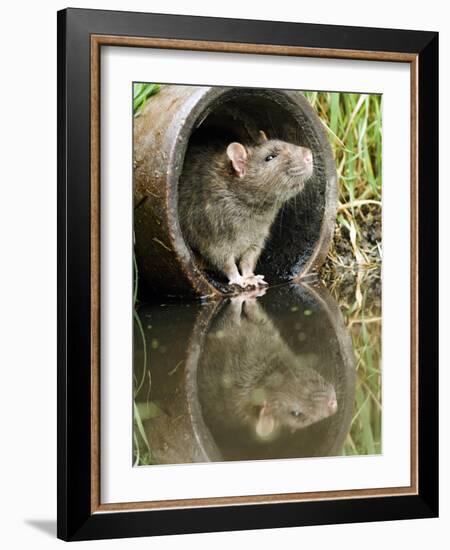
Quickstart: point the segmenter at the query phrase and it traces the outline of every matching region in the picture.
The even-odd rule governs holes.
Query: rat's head
[[[236,177],[241,181],[236,183],[243,189],[263,193],[266,198],[284,202],[299,193],[303,188],[306,181],[313,175],[313,156],[310,149],[279,140],[269,139],[261,130],[258,143],[254,146],[246,147],[242,143],[233,142],[227,146],[227,156]]]
[[[279,370],[272,373],[266,381],[264,391],[264,399],[257,411],[256,430],[257,435],[263,439],[272,437],[282,426],[293,432],[311,425],[336,413],[338,406],[334,387],[329,383],[316,371],[310,368],[302,368],[295,371],[291,367],[288,371]]]

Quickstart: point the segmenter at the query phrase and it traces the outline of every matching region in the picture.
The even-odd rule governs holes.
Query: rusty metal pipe
[[[228,294],[230,290],[217,274],[206,272],[197,260],[183,236],[178,219],[178,182],[183,169],[183,162],[190,139],[201,132],[217,132],[234,138],[264,130],[269,136],[309,147],[313,152],[315,164],[314,175],[300,195],[287,204],[275,222],[268,242],[257,268],[271,284],[292,280],[296,281],[319,268],[325,259],[332,239],[337,207],[337,182],[335,164],[330,146],[320,120],[303,95],[295,91],[240,88],[182,86],[164,85],[160,92],[149,100],[144,110],[134,121],[134,214],[135,248],[140,280],[145,282],[147,292],[157,295],[201,297]]]

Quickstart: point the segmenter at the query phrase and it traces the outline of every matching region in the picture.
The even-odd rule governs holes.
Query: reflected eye
[[[300,418],[304,416],[304,414],[300,411],[296,410],[292,410],[290,414],[294,417],[296,418]]]
[[[271,154],[269,155],[265,158],[266,163],[267,162],[268,162],[274,159],[278,155],[273,154]]]

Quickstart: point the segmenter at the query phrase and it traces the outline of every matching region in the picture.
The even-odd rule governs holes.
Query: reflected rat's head
[[[292,432],[306,427],[335,414],[338,410],[338,406],[334,387],[329,383],[315,370],[308,368],[303,368],[296,372],[276,371],[271,376],[272,380],[267,381],[264,401],[259,409],[256,424],[256,434],[262,438],[269,438],[281,427],[287,428]]]
[[[273,139],[269,140],[261,130],[259,143],[254,146],[248,147],[236,142],[229,144],[227,148],[227,156],[236,175],[242,182],[242,188],[262,192],[267,199],[271,196],[283,202],[298,194],[303,189],[305,182],[313,175],[313,156],[310,149],[282,141]]]

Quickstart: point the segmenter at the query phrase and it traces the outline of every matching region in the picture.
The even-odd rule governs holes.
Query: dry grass
[[[339,185],[339,207],[334,241],[321,274],[322,278],[339,303],[352,338],[357,365],[357,381],[353,420],[350,433],[345,443],[344,454],[375,454],[381,452],[381,417],[382,413],[381,368],[381,282],[380,277],[382,253],[381,238],[381,183],[382,133],[381,96],[337,93],[307,92],[306,96],[320,117],[326,129],[336,160]]]

